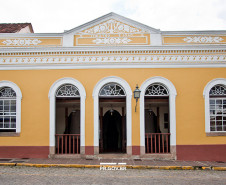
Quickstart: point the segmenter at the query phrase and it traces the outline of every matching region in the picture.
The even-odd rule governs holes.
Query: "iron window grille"
[[[15,132],[16,130],[16,94],[14,90],[12,88],[8,87],[4,87],[0,89],[0,131],[4,131]]]

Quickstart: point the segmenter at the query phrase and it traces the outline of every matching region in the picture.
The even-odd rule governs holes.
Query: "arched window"
[[[118,96],[126,96],[125,91],[121,86],[115,83],[109,83],[105,85],[101,88],[99,95],[99,96],[103,97]]]
[[[210,89],[209,94],[209,98],[210,124],[210,130],[211,132],[220,131],[226,131],[226,88],[224,85],[218,84],[217,84]]]
[[[216,78],[218,79],[214,79],[207,84],[204,89],[203,94],[205,101],[205,131],[207,136],[226,136],[226,79],[222,78]]]
[[[16,132],[16,96],[16,92],[10,87],[2,87],[0,90],[0,131],[3,132]]]

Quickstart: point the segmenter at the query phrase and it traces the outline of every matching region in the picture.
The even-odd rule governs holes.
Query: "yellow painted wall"
[[[98,81],[107,76],[117,76],[122,78],[128,82],[133,92],[137,84],[140,86],[146,80],[151,77],[157,76],[161,76],[168,79],[173,83],[177,90],[176,105],[177,144],[181,145],[200,144],[226,144],[226,140],[224,136],[212,137],[206,137],[205,132],[204,100],[203,95],[203,90],[208,82],[216,78],[226,78],[226,68],[205,68],[196,69],[193,68],[189,69],[100,69],[56,70],[41,70],[1,71],[0,76],[0,80],[7,80],[16,83],[20,88],[22,92],[22,114],[21,125],[22,125],[20,137],[0,137],[0,146],[49,146],[49,102],[48,95],[51,85],[57,80],[64,77],[71,77],[80,81],[85,88],[86,92],[85,129],[86,127],[85,135],[86,134],[85,140],[87,146],[93,146],[93,100],[92,93],[94,88]],[[140,122],[139,102],[138,101],[137,112],[134,111],[135,105],[135,101],[132,97],[132,141],[133,145],[139,145],[140,141],[140,130],[139,126]]]

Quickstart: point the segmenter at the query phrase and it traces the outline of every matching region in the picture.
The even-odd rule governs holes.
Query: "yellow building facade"
[[[133,157],[157,158],[187,160],[197,160],[226,161],[226,31],[161,31],[113,13],[109,13],[97,19],[63,33],[0,34],[0,158],[42,158],[62,156],[97,157],[111,153]],[[136,90],[140,91],[139,98],[133,97]]]

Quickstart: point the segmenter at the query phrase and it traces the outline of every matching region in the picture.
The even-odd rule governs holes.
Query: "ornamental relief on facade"
[[[119,21],[112,19],[109,20],[103,23],[97,25],[93,27],[83,31],[79,33],[80,35],[87,34],[106,34],[123,33],[139,33],[143,32],[142,30],[129,25],[123,23]]]
[[[208,45],[215,44],[226,44],[226,35],[219,35],[221,36],[215,35],[206,35],[202,36],[198,35],[191,35],[187,36],[183,35],[165,35],[167,36],[163,36],[163,45],[182,45],[195,44],[193,45],[200,44],[210,44]]]
[[[121,22],[114,19],[109,20],[102,23],[80,32],[78,34],[74,36],[75,38],[74,45],[127,45],[145,45],[150,44],[150,34],[147,32],[141,29]]]
[[[187,37],[183,39],[184,41],[188,43],[193,43],[191,42],[196,43],[219,43],[219,42],[224,40],[224,39],[220,37],[204,36],[196,36],[192,37]]]
[[[115,38],[97,38],[94,40],[93,41],[94,43],[99,44],[127,44],[133,40],[126,38],[121,38],[117,37]]]
[[[38,39],[6,39],[8,40],[4,40],[2,43],[7,46],[33,46],[31,45],[35,46],[41,43],[42,43],[42,41]]]
[[[40,37],[34,38],[36,37],[28,38],[30,37],[25,38],[21,37],[19,38],[13,37],[15,38],[0,38],[0,47],[39,47],[58,46],[62,46],[62,37]]]

